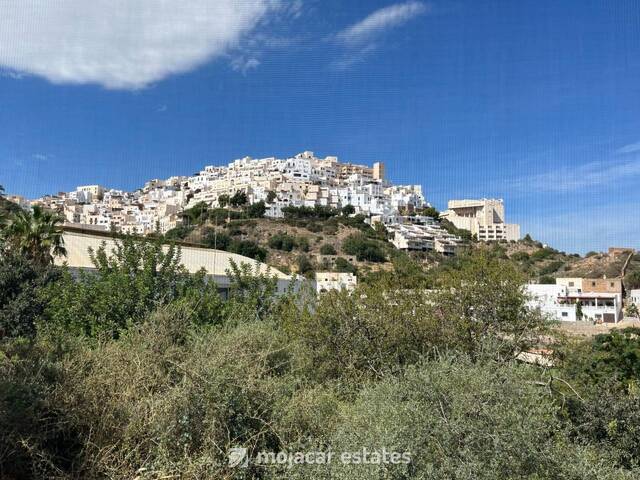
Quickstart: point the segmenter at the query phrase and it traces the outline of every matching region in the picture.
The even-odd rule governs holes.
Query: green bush
[[[377,241],[370,239],[365,235],[361,233],[349,235],[342,243],[342,251],[347,254],[356,256],[359,261],[383,262],[386,261],[386,256],[384,252]]]
[[[268,243],[269,247],[275,249],[289,252],[293,250],[297,245],[296,238],[292,236],[285,233],[278,233],[273,235],[269,238]]]
[[[323,255],[335,255],[338,253],[337,252],[334,246],[330,244],[323,244],[320,248],[320,253]]]

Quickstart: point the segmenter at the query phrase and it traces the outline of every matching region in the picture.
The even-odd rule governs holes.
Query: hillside
[[[622,270],[629,257],[629,253],[606,253],[590,252],[583,257],[577,254],[569,254],[554,249],[528,237],[524,239],[513,243],[474,244],[475,248],[487,250],[496,256],[514,261],[525,274],[532,280],[544,283],[553,283],[557,277],[580,277],[595,278],[604,277],[613,278],[621,276]],[[626,288],[640,288],[640,254],[634,254],[628,264],[624,280]]]
[[[262,218],[263,211],[260,206],[253,205],[231,209],[209,208],[204,205],[198,205],[184,213],[185,225],[167,233],[168,238],[178,239],[212,248],[227,250],[264,261],[285,272],[308,274],[318,270],[356,271],[360,274],[393,269],[392,260],[403,255],[390,244],[384,229],[374,229],[366,224],[362,215],[351,215],[323,207],[309,208],[290,208],[283,219]],[[544,283],[554,283],[556,277],[619,277],[628,257],[625,253],[612,254],[591,252],[583,257],[577,254],[568,254],[534,240],[529,235],[517,242],[505,242],[482,243],[470,240],[459,250],[462,255],[467,248],[483,250],[495,257],[512,260],[529,280]],[[446,257],[434,252],[412,252],[408,255],[427,270],[446,262]],[[640,255],[635,255],[629,263],[625,280],[627,288],[640,288]],[[442,226],[449,227],[444,221]]]
[[[386,239],[384,231],[372,229],[361,215],[349,216],[321,208],[311,209],[293,209],[285,219],[253,218],[250,208],[230,210],[201,207],[185,211],[185,224],[167,233],[166,237],[178,239],[208,247],[231,251],[264,261],[283,271],[307,274],[317,270],[356,271],[363,273],[391,268],[390,258],[397,254]]]

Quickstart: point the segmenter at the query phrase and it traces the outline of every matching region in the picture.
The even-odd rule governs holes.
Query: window
[[[572,287],[574,286],[574,282],[569,282],[569,286]]]
[[[562,317],[568,317],[568,312],[562,312]]]

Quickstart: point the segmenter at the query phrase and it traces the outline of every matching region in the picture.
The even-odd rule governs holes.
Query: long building
[[[297,291],[305,283],[301,277],[288,275],[263,263],[247,257],[225,251],[187,246],[180,246],[180,262],[190,274],[194,274],[204,269],[209,279],[218,285],[218,289],[223,297],[227,297],[232,280],[229,274],[233,262],[238,266],[245,264],[250,265],[253,272],[267,275],[277,278],[277,293],[285,293],[290,287]],[[67,257],[55,257],[55,264],[60,266],[65,265],[72,271],[89,271],[96,270],[90,255],[90,249],[94,251],[104,245],[108,254],[112,253],[116,247],[116,241],[112,235],[66,229],[63,235]]]

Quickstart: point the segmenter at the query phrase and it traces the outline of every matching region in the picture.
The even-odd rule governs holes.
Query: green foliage
[[[539,283],[541,284],[545,284],[549,285],[554,284],[556,283],[556,279],[553,277],[548,275],[544,275],[539,278]]]
[[[559,270],[563,267],[565,263],[564,262],[560,260],[556,260],[551,262],[540,269],[540,274],[542,275],[546,275],[557,272]]]
[[[314,266],[313,264],[307,255],[302,254],[297,257],[296,262],[297,266],[297,270],[299,274],[307,276],[314,272]]]
[[[336,272],[353,273],[357,273],[357,268],[351,263],[343,257],[337,257],[334,264]]]
[[[202,238],[202,242],[207,248],[211,248],[221,250],[228,250],[232,242],[231,237],[227,234],[217,229],[209,227],[205,227],[202,232],[203,236]]]
[[[208,317],[219,305],[220,300],[216,292],[215,284],[207,282],[204,273],[190,276],[180,264],[180,250],[172,246],[165,249],[159,241],[143,241],[127,237],[116,241],[113,249],[107,248],[106,243],[90,255],[96,271],[80,273],[76,279],[68,271],[61,279],[50,286],[48,294],[49,300],[45,313],[47,319],[46,328],[54,328],[92,337],[102,334],[116,336],[130,324],[139,323],[152,311],[164,305],[179,301],[193,304],[190,308],[196,322],[217,322],[216,318]]]
[[[298,236],[296,240],[297,247],[300,251],[304,252],[308,252],[310,248],[309,241],[307,237],[305,236]]]
[[[419,291],[397,291],[395,284],[384,281],[360,285],[354,294],[343,291],[330,291],[322,296],[322,300],[315,305],[313,313],[300,310],[284,319],[284,328],[291,336],[294,341],[303,343],[307,347],[313,363],[316,367],[312,373],[318,380],[348,379],[347,384],[353,386],[366,379],[379,378],[392,372],[398,372],[402,367],[417,361],[421,354],[428,354],[434,346],[435,321],[423,292]]]
[[[41,206],[34,206],[32,211],[20,209],[9,216],[1,231],[5,248],[34,262],[41,266],[52,264],[54,256],[66,256],[62,231],[59,225],[64,219],[50,212],[46,211]]]
[[[46,287],[59,278],[59,270],[49,266],[40,266],[21,256],[10,253],[0,256],[0,338],[24,336],[31,337],[36,333],[36,321],[42,314],[47,304],[43,294]]]
[[[626,478],[610,467],[606,456],[595,450],[569,444],[556,415],[558,409],[542,389],[536,385],[537,373],[525,367],[491,364],[477,365],[462,357],[452,357],[422,364],[397,377],[387,377],[379,383],[364,388],[353,403],[345,408],[339,419],[338,427],[326,442],[335,451],[381,451],[384,446],[387,451],[410,452],[411,462],[395,464],[371,461],[357,464],[340,462],[294,469],[286,478],[299,479],[326,478],[352,480],[377,478],[382,479],[449,479],[453,480],[550,479],[577,479]]]
[[[204,222],[208,218],[208,214],[209,206],[204,202],[199,202],[191,208],[187,209],[182,212],[182,217],[186,224],[186,226],[196,225]]]
[[[237,191],[229,200],[230,205],[234,207],[240,207],[246,205],[248,202],[248,198],[246,193],[242,191]]]
[[[430,217],[435,219],[438,220],[440,219],[440,214],[436,208],[432,207],[428,207],[426,208],[421,210],[419,214]]]
[[[456,268],[450,268],[442,273],[436,284],[438,290],[434,299],[439,315],[443,320],[449,337],[447,342],[453,342],[457,350],[464,352],[474,359],[487,355],[492,358],[511,359],[519,353],[537,344],[540,335],[544,334],[547,326],[545,320],[527,307],[527,297],[522,287],[526,280],[512,263],[490,257],[483,253],[457,258]]]
[[[285,219],[327,219],[334,216],[339,215],[339,211],[330,207],[316,205],[313,207],[295,207],[291,206],[282,208]]]
[[[637,468],[640,462],[640,328],[627,328],[599,335],[592,339],[569,344],[559,357],[562,361],[560,365],[562,373],[573,386],[571,390],[563,393],[563,416],[574,440],[582,444],[593,445],[608,454],[612,464],[628,469]],[[573,394],[577,390],[579,395]]]
[[[455,225],[445,218],[440,221],[441,227],[445,229],[449,233],[457,236],[466,241],[470,241],[473,240],[473,236],[469,230],[461,229],[456,228]]]
[[[184,240],[194,231],[194,226],[180,225],[170,230],[165,233],[164,238],[169,241]]]
[[[347,216],[352,215],[356,212],[355,207],[349,204],[343,207],[341,211],[342,215]]]
[[[223,302],[204,274],[188,275],[180,265],[180,249],[128,237],[118,241],[114,253],[104,247],[93,253],[95,272],[49,280],[47,270],[33,270],[29,259],[1,257],[0,270],[0,310],[17,299],[20,312],[30,338],[0,338],[0,477],[10,479],[185,478],[306,479],[530,479],[590,480],[639,478],[640,402],[638,394],[640,329],[615,331],[587,342],[562,343],[553,369],[530,366],[514,361],[518,353],[538,344],[537,337],[549,338],[545,322],[527,308],[518,267],[493,251],[460,255],[427,272],[410,255],[392,254],[393,272],[372,275],[352,293],[332,291],[318,297],[310,290],[279,292],[277,278],[249,264],[231,264],[229,298]],[[228,467],[227,450],[236,446],[265,452],[331,450],[337,455],[331,464],[236,468]],[[411,452],[410,464],[342,464],[339,454],[363,450]],[[361,238],[383,246],[363,233]],[[215,232],[205,229],[205,239]]]
[[[329,244],[324,243],[320,248],[320,253],[323,255],[335,255],[338,253],[337,252],[334,246],[330,244]]]
[[[640,270],[635,270],[630,272],[625,276],[624,281],[625,287],[628,289],[640,289]]]
[[[512,254],[510,258],[515,261],[521,262],[525,262],[529,260],[530,258],[529,254],[527,252],[523,251],[519,251]]]
[[[268,243],[269,247],[275,249],[289,252],[293,250],[297,245],[296,239],[292,236],[285,233],[278,233],[273,235],[269,238]]]
[[[269,191],[267,194],[266,201],[267,203],[271,204],[275,203],[274,202],[277,198],[277,194],[273,191]]]
[[[266,211],[265,201],[261,201],[250,205],[246,208],[247,217],[251,218],[263,218]]]
[[[361,233],[349,235],[342,243],[342,251],[350,255],[355,255],[359,261],[383,262],[386,261],[386,256],[384,252],[377,241],[370,239],[365,235]]]
[[[228,251],[254,259],[262,262],[266,261],[268,254],[267,250],[259,246],[256,242],[249,240],[233,240],[228,247]]]
[[[599,255],[598,252],[592,251],[590,251],[585,254],[585,258],[588,258],[593,257]]]
[[[614,330],[609,333],[597,335],[591,342],[580,345],[571,351],[565,361],[566,368],[571,377],[579,379],[582,384],[599,384],[614,380],[624,389],[628,387],[630,383],[636,383],[640,381],[640,328],[629,327],[621,330]]]
[[[230,196],[227,194],[221,194],[220,196],[219,194],[217,201],[218,201],[218,205],[222,208],[226,207],[230,202]]]
[[[530,259],[536,262],[541,261],[547,259],[552,256],[556,253],[553,249],[547,248],[540,248],[531,254]]]

